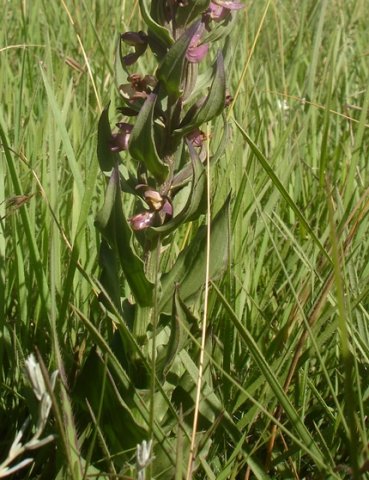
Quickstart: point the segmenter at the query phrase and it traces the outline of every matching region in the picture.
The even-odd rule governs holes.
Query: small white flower
[[[149,441],[143,440],[142,443],[137,445],[136,450],[136,460],[137,476],[137,480],[145,480],[145,471],[148,465],[152,462],[153,458],[151,455],[152,440]]]
[[[32,353],[25,361],[25,369],[34,393],[39,403],[39,416],[35,432],[32,438],[27,442],[23,444],[22,439],[31,419],[26,419],[18,433],[17,433],[11,446],[7,457],[0,465],[0,478],[4,478],[21,469],[33,462],[33,458],[26,458],[12,466],[10,466],[14,461],[18,457],[28,450],[32,450],[41,447],[55,439],[53,435],[49,435],[42,439],[39,438],[44,430],[50,411],[52,403],[50,396],[47,390],[40,366]],[[58,371],[54,371],[50,379],[51,388],[54,390]]]
[[[30,354],[25,361],[25,366],[27,375],[30,382],[35,395],[38,400],[41,401],[43,395],[46,391],[44,380],[39,363],[36,360],[34,355]]]
[[[284,112],[287,112],[290,108],[288,104],[286,99],[280,100],[281,99],[277,99],[277,103],[278,109]]]

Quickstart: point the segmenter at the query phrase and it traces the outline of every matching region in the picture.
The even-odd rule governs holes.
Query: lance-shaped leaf
[[[110,171],[119,160],[119,155],[111,151],[109,147],[109,142],[111,141],[112,135],[109,120],[109,111],[110,101],[109,103],[102,112],[98,124],[98,131],[97,150],[97,154],[100,167],[102,171]]]
[[[155,38],[163,47],[168,48],[174,43],[167,29],[159,24],[153,19],[147,6],[145,0],[139,0],[139,5],[142,17],[148,27],[150,32]]]
[[[119,271],[119,266],[115,252],[109,245],[107,241],[103,238],[101,242],[99,254],[99,264],[101,271],[100,278],[100,282],[109,298],[109,300],[106,299],[106,295],[102,292],[99,296],[99,300],[109,308],[110,299],[111,300],[119,312],[121,308],[121,299]]]
[[[180,213],[166,223],[161,226],[153,228],[151,229],[157,232],[168,234],[176,229],[181,224],[194,219],[203,212],[204,197],[206,190],[206,174],[205,169],[199,157],[191,143],[187,142],[188,147],[189,149],[193,173],[192,186],[185,206]]]
[[[157,71],[156,76],[163,84],[167,93],[178,97],[181,93],[182,76],[186,53],[192,39],[192,38],[199,28],[200,21],[194,22],[171,47],[164,57],[162,62]]]
[[[188,332],[198,326],[199,322],[192,314],[180,298],[179,287],[177,284],[174,289],[173,299],[172,303],[171,326],[169,341],[163,353],[164,354],[162,358],[158,358],[157,363],[157,373],[159,378],[164,374],[164,378],[168,373],[176,356],[186,345],[188,338]]]
[[[95,224],[100,230],[112,249],[115,250],[120,262],[123,272],[135,298],[138,303],[143,306],[148,306],[152,305],[153,295],[153,285],[146,277],[144,271],[144,265],[141,259],[135,254],[132,244],[132,232],[125,218],[122,208],[119,177],[119,171],[116,165],[113,170],[107,189],[103,208],[99,213],[96,218]]]
[[[171,301],[175,285],[179,284],[181,291],[181,298],[187,304],[190,299],[200,291],[205,282],[206,260],[206,246],[207,242],[206,227],[202,226],[199,230],[188,246],[179,255],[176,262],[171,270],[162,276],[161,282],[162,286],[162,292],[159,304],[159,310],[164,313],[170,313],[171,309]],[[225,268],[228,255],[229,235],[229,197],[211,223],[210,260],[210,278],[213,279]]]
[[[103,233],[107,227],[112,215],[113,208],[116,201],[117,192],[119,188],[119,172],[117,168],[114,168],[110,177],[107,188],[105,194],[104,203],[102,208],[96,216],[95,222],[95,226]]]
[[[193,113],[192,107],[190,110],[191,114],[185,116],[179,129],[174,132],[183,135],[189,133],[197,127],[221,114],[225,107],[226,87],[224,64],[222,53],[219,50],[217,57],[214,70],[212,83],[208,94],[203,104]]]
[[[234,29],[234,25],[236,21],[236,15],[227,15],[225,19],[221,22],[213,22],[211,30],[205,35],[203,41],[207,43],[213,43],[221,39],[225,40]]]
[[[154,176],[157,180],[162,181],[165,179],[168,173],[168,168],[161,160],[157,152],[154,137],[153,121],[154,115],[154,111],[157,98],[157,93],[151,93],[146,99],[139,113],[133,129],[130,135],[129,146],[129,152],[135,160],[143,163]]]
[[[129,389],[114,377],[113,372],[106,364],[106,358],[103,359],[98,350],[92,349],[78,377],[77,383],[75,387],[76,395],[76,408],[84,410],[87,403],[94,412],[100,412],[101,416],[109,427],[105,431],[106,439],[110,442],[110,446],[116,450],[127,448],[133,448],[147,434],[146,429],[142,427],[132,413],[132,411],[125,402],[126,396],[121,394]],[[110,350],[108,359],[113,362],[118,360]],[[99,339],[95,338],[94,331],[89,331],[93,339],[98,343]],[[81,415],[81,423],[83,423],[84,415]],[[126,436],[121,434],[122,431],[126,432]],[[88,403],[84,400],[88,397]],[[98,384],[101,388],[96,388]],[[102,394],[104,399],[102,404]]]
[[[115,55],[114,69],[115,73],[115,81],[117,88],[119,88],[121,84],[125,83],[126,81],[127,76],[127,72],[124,70],[122,60],[122,42],[120,36],[117,43],[117,45]]]
[[[177,25],[184,26],[184,27],[208,9],[211,0],[189,0],[185,6],[183,6],[177,11],[176,20]]]

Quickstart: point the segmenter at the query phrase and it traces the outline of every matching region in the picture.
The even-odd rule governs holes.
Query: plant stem
[[[156,375],[156,341],[159,312],[158,307],[159,293],[158,289],[159,281],[160,257],[161,245],[161,236],[159,235],[157,239],[157,244],[155,249],[152,253],[152,267],[155,273],[154,288],[154,303],[152,311],[152,339],[151,362],[151,388],[150,411],[150,439],[153,435],[155,415],[155,405]]]

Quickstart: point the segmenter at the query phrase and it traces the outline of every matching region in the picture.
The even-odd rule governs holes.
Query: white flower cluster
[[[40,439],[48,418],[52,404],[50,396],[46,388],[44,378],[39,364],[32,353],[25,361],[25,370],[34,393],[39,403],[39,414],[35,432],[31,439],[25,443],[22,443],[23,436],[30,422],[30,417],[28,417],[15,437],[10,449],[7,457],[0,465],[0,478],[4,478],[28,465],[33,462],[33,458],[28,457],[12,466],[13,461],[27,451],[36,449],[45,445],[54,439],[54,435],[50,435],[42,439]],[[51,386],[54,391],[58,371],[57,370],[52,373],[50,381]]]
[[[145,480],[146,476],[146,469],[148,465],[152,462],[153,458],[151,454],[152,441],[146,442],[145,439],[142,443],[137,445],[136,452],[136,462],[137,476],[137,480]]]

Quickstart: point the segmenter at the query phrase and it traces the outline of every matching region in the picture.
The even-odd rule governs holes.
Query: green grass
[[[228,47],[228,85],[236,100],[227,115],[232,134],[224,155],[211,168],[212,210],[215,214],[231,191],[231,229],[230,258],[227,272],[210,287],[208,315],[209,333],[205,355],[205,373],[195,479],[287,479],[369,478],[365,466],[368,459],[369,269],[368,224],[369,190],[368,145],[369,110],[367,21],[369,6],[366,0],[261,0],[248,3],[239,16]],[[187,443],[192,427],[183,417],[192,402],[182,403],[183,412],[165,389],[155,395],[155,411],[148,411],[142,390],[128,396],[130,381],[111,342],[115,328],[125,328],[118,312],[109,313],[97,304],[100,290],[98,258],[99,238],[93,222],[103,201],[104,181],[96,157],[97,124],[101,108],[112,99],[111,118],[119,101],[114,85],[114,63],[117,33],[142,27],[136,2],[24,2],[16,3],[1,1],[4,21],[0,30],[0,218],[0,319],[0,463],[29,412],[35,413],[23,374],[24,358],[37,348],[49,371],[63,368],[56,393],[54,415],[46,430],[57,435],[56,441],[36,451],[34,467],[23,470],[17,478],[118,478],[134,474],[135,445],[153,436],[155,453],[151,474],[159,478],[182,478],[179,465],[187,466]],[[198,346],[195,340],[179,355],[188,368],[187,380],[180,385],[191,399],[198,371]],[[196,228],[175,234],[166,258],[171,263]],[[20,208],[6,208],[7,201],[16,195],[32,195]],[[221,120],[211,126],[211,145],[217,145],[224,127]],[[140,60],[138,69],[145,74],[153,67]],[[201,319],[201,303],[194,313]]]

